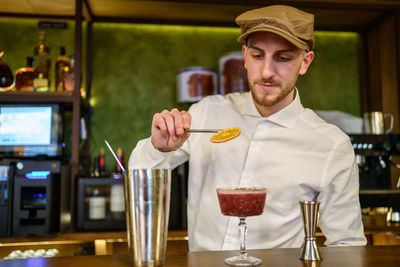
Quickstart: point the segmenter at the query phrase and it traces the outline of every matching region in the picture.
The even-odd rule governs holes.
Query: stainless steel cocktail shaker
[[[126,221],[127,223],[127,231],[130,266],[160,266],[164,264],[166,252],[170,199],[171,172],[167,169],[132,169],[127,171],[125,178]]]
[[[301,212],[303,220],[304,229],[305,233],[305,240],[302,247],[300,259],[308,261],[317,261],[322,260],[321,256],[320,256],[316,242],[316,230],[318,222],[318,218],[319,202],[315,201],[301,201],[300,204]]]

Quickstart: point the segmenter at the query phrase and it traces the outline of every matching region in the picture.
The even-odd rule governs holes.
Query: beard
[[[282,86],[282,84],[272,79],[266,79],[258,80],[254,82],[249,81],[249,85],[252,96],[256,104],[257,104],[263,107],[271,107],[275,105],[290,94],[293,90],[295,86],[297,79],[298,76],[296,76],[295,79],[286,84],[287,85]],[[278,95],[272,98],[267,94],[261,96],[256,94],[256,88],[255,88],[257,83],[269,83],[276,86],[279,86],[279,91]]]

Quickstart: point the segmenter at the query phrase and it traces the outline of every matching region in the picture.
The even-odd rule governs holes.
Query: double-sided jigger
[[[322,259],[319,253],[318,248],[316,244],[316,229],[318,222],[318,214],[319,206],[320,202],[316,201],[300,201],[300,205],[304,228],[305,234],[305,239],[304,243],[302,247],[300,259],[306,261],[318,261],[322,260]]]

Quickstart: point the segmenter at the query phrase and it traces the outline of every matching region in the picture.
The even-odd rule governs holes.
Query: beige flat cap
[[[256,32],[265,31],[277,34],[286,39],[298,47],[309,51],[313,49],[315,44],[314,35],[314,15],[289,6],[279,5],[274,5],[248,11],[238,16],[235,21],[241,28],[241,33],[237,40],[240,42],[244,42],[249,35]]]

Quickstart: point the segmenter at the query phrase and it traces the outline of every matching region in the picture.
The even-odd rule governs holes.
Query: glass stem
[[[246,246],[247,228],[247,227],[244,216],[241,218],[240,219],[239,225],[240,243],[240,255],[245,256],[247,255]]]

